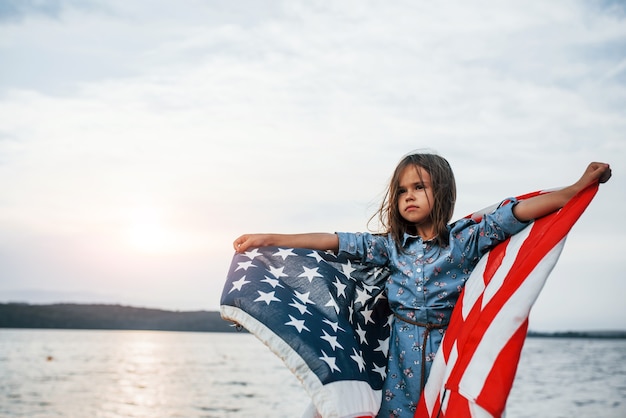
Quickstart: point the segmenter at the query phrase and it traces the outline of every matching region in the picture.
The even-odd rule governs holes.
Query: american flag
[[[304,416],[339,417],[351,418],[376,416],[380,405],[389,344],[390,324],[393,319],[383,291],[388,270],[363,265],[348,257],[306,249],[265,247],[234,255],[221,298],[221,316],[247,329],[269,347],[301,381],[313,401]],[[500,417],[503,411],[514,377],[527,329],[529,311],[560,253],[566,235],[596,193],[597,187],[587,189],[560,211],[536,221],[527,228],[495,248],[483,258],[468,281],[455,309],[414,417],[422,418]],[[520,200],[538,193],[519,196]]]

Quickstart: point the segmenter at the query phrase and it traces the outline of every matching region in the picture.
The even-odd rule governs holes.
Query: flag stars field
[[[347,259],[340,258],[333,254],[302,249],[291,249],[261,248],[258,253],[237,255],[229,273],[232,278],[229,295],[236,299],[237,309],[245,313],[247,303],[262,305],[262,309],[250,307],[277,325],[272,329],[285,338],[296,339],[295,345],[300,346],[304,341],[313,342],[313,356],[320,361],[320,365],[306,367],[327,369],[334,378],[342,380],[347,376],[364,380],[368,369],[378,376],[377,365],[384,364],[384,357],[388,349],[388,339],[376,338],[379,329],[387,326],[389,314],[376,314],[371,304],[380,301],[381,287],[372,285],[364,286],[357,275],[364,274],[371,278],[371,273],[362,273]],[[331,353],[346,352],[342,363]],[[286,313],[279,300],[290,308]],[[314,315],[310,307],[318,306]],[[355,333],[345,331],[354,328]],[[331,281],[324,275],[330,275]],[[230,308],[224,306],[225,312]]]

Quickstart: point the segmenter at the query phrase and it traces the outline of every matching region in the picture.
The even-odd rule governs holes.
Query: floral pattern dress
[[[449,226],[449,245],[441,248],[433,240],[425,241],[420,237],[406,234],[399,252],[390,235],[376,235],[368,233],[337,233],[339,240],[339,251],[359,258],[363,263],[388,267],[391,273],[386,284],[386,291],[390,307],[395,316],[392,327],[389,345],[387,372],[382,395],[382,402],[378,417],[412,417],[418,403],[423,385],[422,379],[428,376],[433,359],[439,347],[453,308],[467,279],[483,254],[512,235],[522,230],[529,223],[517,221],[511,210],[517,201],[511,197],[491,213],[483,216],[481,220],[463,219]]]

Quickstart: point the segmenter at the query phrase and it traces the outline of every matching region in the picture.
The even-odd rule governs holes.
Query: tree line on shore
[[[96,304],[77,304],[67,303],[40,305],[21,303],[0,303],[0,328],[32,328],[55,329],[102,329],[135,330],[183,331],[200,332],[231,332],[236,331],[232,323],[226,321],[221,318],[219,312],[203,311],[172,311],[116,305]]]
[[[219,312],[213,311],[173,311],[117,305],[63,303],[42,305],[22,303],[0,303],[0,328],[80,329],[137,330],[204,332],[234,332],[239,330],[231,323],[222,319]],[[531,330],[528,334],[529,337],[580,338],[626,338],[626,331],[575,331],[553,332],[535,332]]]

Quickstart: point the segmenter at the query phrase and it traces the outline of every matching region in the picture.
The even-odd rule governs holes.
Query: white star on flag
[[[274,291],[270,292],[267,293],[262,291],[258,291],[259,296],[258,298],[254,300],[254,302],[258,302],[262,301],[266,303],[268,306],[272,301],[280,302],[280,299],[279,299],[275,297],[275,293]]]
[[[252,261],[248,261],[244,262],[238,262],[238,266],[239,266],[236,270],[242,269],[246,270],[250,267],[253,267]]]
[[[338,315],[340,311],[340,309],[335,299],[334,299],[331,294],[329,300],[325,305],[325,307],[333,307]]]
[[[299,310],[301,315],[307,313],[311,315],[312,315],[310,311],[308,310],[307,306],[300,303],[294,299],[293,298],[293,303],[289,304],[289,306],[291,306]]]
[[[287,248],[279,248],[277,252],[273,255],[277,257],[282,257],[283,261],[284,260],[289,256],[293,256],[297,255],[293,252],[293,249]]]
[[[363,286],[366,291],[370,294],[374,292],[374,291],[379,289],[379,287],[377,286],[372,285],[368,285],[364,283],[363,282]]]
[[[374,300],[376,301],[374,302],[379,302],[380,300],[387,299],[383,292],[381,292],[377,294]]]
[[[323,330],[323,334],[320,338],[328,342],[333,350],[334,351],[338,348],[343,349],[343,346],[337,342],[337,336],[332,336],[328,334],[325,330]]]
[[[253,250],[245,252],[244,255],[252,260],[254,260],[257,256],[261,255],[258,249],[259,248],[254,248]]]
[[[244,274],[239,280],[235,281],[232,282],[232,287],[229,293],[235,290],[241,291],[242,287],[246,284],[251,282],[246,280],[246,276]]]
[[[354,347],[353,348],[353,353],[354,354],[349,357],[356,362],[358,366],[360,371],[366,370],[365,369],[365,362],[363,358],[362,353],[358,353]]]
[[[383,352],[386,357],[388,355],[389,347],[389,337],[384,340],[378,340],[379,346],[374,350]]]
[[[355,331],[358,335],[360,339],[360,343],[365,344],[367,344],[366,333],[366,331],[362,329],[360,324],[358,324],[357,328]]]
[[[347,286],[341,282],[339,278],[337,277],[335,277],[335,282],[331,283],[335,286],[337,290],[337,297],[342,296],[345,298],[345,290]]]
[[[319,359],[323,360],[329,367],[331,370],[331,372],[334,372],[334,370],[341,372],[341,371],[336,365],[336,358],[334,357],[328,357],[326,353],[322,350],[322,353],[323,357],[319,357]]]
[[[324,319],[323,322],[329,325],[333,328],[334,332],[336,332],[339,330],[344,331],[344,329],[339,326],[338,322],[334,322],[329,320],[330,319]]]
[[[313,251],[307,256],[315,258],[318,263],[320,263],[323,259],[320,254],[317,251]]]
[[[280,267],[281,268],[276,268],[272,266],[269,267],[269,272],[276,278],[284,277],[288,277],[288,275],[284,273],[283,274],[284,266]]]
[[[319,277],[323,277],[318,271],[318,267],[313,268],[309,268],[305,266],[303,266],[303,268],[304,272],[297,277],[306,277],[309,281],[311,284],[313,280],[313,278]]]
[[[351,263],[350,260],[347,260],[347,263],[343,265],[342,266],[342,271],[347,278],[351,278],[352,280],[351,273],[357,269],[353,268]]]
[[[290,321],[286,323],[285,324],[285,325],[289,325],[295,327],[299,333],[303,332],[301,331],[303,330],[310,331],[305,325],[305,321],[303,320],[299,320],[290,315],[289,314]]]
[[[284,286],[280,284],[279,280],[270,278],[270,277],[265,276],[265,278],[260,282],[265,282],[269,284],[273,288],[279,287],[284,288]]]
[[[365,289],[360,289],[358,288],[356,289],[357,297],[355,301],[355,306],[358,302],[362,305],[363,305],[367,302],[369,298],[369,294],[368,293]]]
[[[371,370],[379,374],[383,380],[386,378],[386,367],[385,365],[381,366],[379,366],[374,363],[373,362],[374,368]]]
[[[364,309],[361,312],[365,320],[365,324],[370,323],[368,322],[375,323],[371,318],[373,311],[370,309],[366,309],[368,308]]]
[[[303,293],[297,292],[299,291],[294,291],[295,295],[302,303],[306,304],[310,304],[315,305],[315,303],[309,298],[310,292]]]

